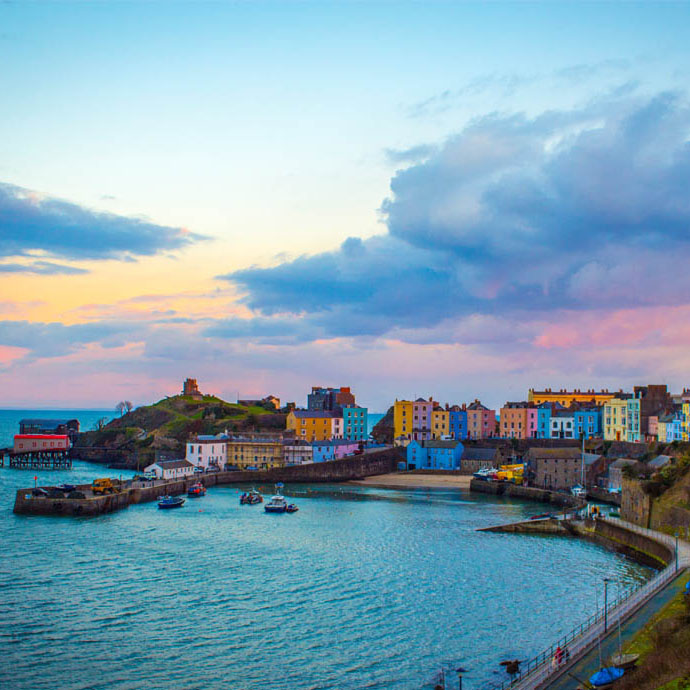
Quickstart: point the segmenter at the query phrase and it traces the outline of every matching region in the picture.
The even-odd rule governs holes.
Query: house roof
[[[665,455],[659,455],[654,458],[648,462],[648,465],[653,468],[658,469],[662,468],[672,460],[671,456]]]
[[[327,440],[309,442],[312,447],[326,446],[338,446],[353,445],[357,446],[360,442],[355,440],[347,439],[335,439],[333,440]]]
[[[331,418],[338,417],[341,416],[331,411],[311,410],[294,410],[293,413],[297,418]]]
[[[495,460],[500,454],[497,448],[487,448],[465,447],[462,456],[462,460]]]
[[[158,461],[153,465],[157,465],[164,469],[175,469],[187,467],[194,467],[194,465],[186,460],[182,459],[180,460],[168,460]]]
[[[529,449],[527,455],[528,459],[546,458],[550,459],[555,458],[569,459],[581,456],[581,450],[577,447],[553,448],[533,448],[535,447]]]
[[[469,410],[474,410],[489,411],[489,408],[488,408],[479,402],[473,402],[467,406],[468,411]]]
[[[639,461],[629,458],[619,458],[610,465],[608,469],[613,468],[618,469],[627,466],[640,464]]]
[[[585,465],[591,465],[593,464],[603,456],[599,454],[588,453],[584,453],[584,461]]]
[[[461,445],[462,448],[462,442],[455,440],[429,440],[424,442],[424,448],[441,448],[454,449]]]

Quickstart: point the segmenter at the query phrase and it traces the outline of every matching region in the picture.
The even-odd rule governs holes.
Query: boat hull
[[[288,510],[286,506],[273,506],[265,505],[264,507],[266,512],[269,513],[284,513]]]
[[[170,509],[179,508],[183,506],[184,504],[184,500],[181,500],[183,501],[172,503],[159,503],[158,506],[159,509]]]

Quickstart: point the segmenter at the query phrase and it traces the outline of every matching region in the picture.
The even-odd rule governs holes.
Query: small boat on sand
[[[185,498],[178,496],[173,497],[173,496],[166,495],[159,498],[158,503],[158,509],[169,509],[182,507],[185,501]]]
[[[626,654],[621,653],[612,655],[610,661],[613,666],[620,668],[624,670],[629,670],[635,666],[639,658],[640,654]]]

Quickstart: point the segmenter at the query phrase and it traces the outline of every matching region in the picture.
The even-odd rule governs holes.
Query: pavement
[[[586,687],[581,681],[587,680],[601,668],[600,656],[605,666],[611,655],[619,653],[619,639],[617,626],[609,627],[608,636],[598,645],[573,665],[568,671],[569,675],[565,675],[547,685],[548,690],[575,690]],[[678,576],[640,608],[631,618],[620,625],[620,648],[624,648],[644,627],[647,623],[679,593],[683,590],[689,577],[688,572],[682,572]]]
[[[566,644],[571,654],[571,662],[567,667],[553,668],[548,660],[510,686],[512,690],[550,690],[554,688],[573,690],[584,685],[566,675],[571,669],[577,669],[582,661],[581,675],[575,670],[575,675],[582,680],[588,679],[598,668],[598,653],[599,641],[604,637],[604,620],[599,620]],[[673,583],[678,579],[676,575],[676,563],[672,562],[668,567],[659,573],[615,608],[611,609],[608,614],[608,630],[617,632],[617,621],[621,620],[621,633],[630,621],[637,620],[638,630],[668,601],[674,596]],[[620,519],[608,517],[607,521],[666,544],[674,551],[676,544],[674,537],[638,526]],[[677,562],[679,574],[690,566],[690,544],[679,539]],[[605,653],[602,645],[602,660],[616,651],[618,643],[616,634],[611,652]],[[688,580],[686,576],[681,578],[681,584]],[[640,614],[650,604],[646,614]],[[594,669],[585,677],[588,668]],[[668,599],[663,594],[669,590]],[[634,634],[632,626],[630,634]]]

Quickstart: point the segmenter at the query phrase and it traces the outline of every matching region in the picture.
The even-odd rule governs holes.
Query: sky
[[[456,404],[479,398],[491,407],[526,398],[528,387],[630,388],[635,384],[666,383],[674,392],[690,385],[690,97],[690,6],[684,3],[164,2],[0,2],[0,406],[112,408],[122,398],[143,405],[180,391],[184,377],[196,377],[202,390],[231,400],[272,394],[303,405],[312,385],[351,386],[361,404],[382,412],[396,399],[422,396]]]

